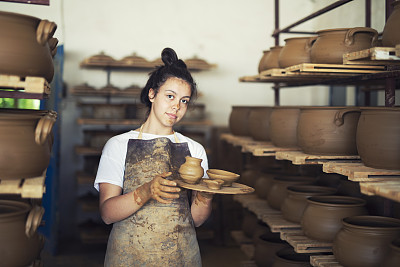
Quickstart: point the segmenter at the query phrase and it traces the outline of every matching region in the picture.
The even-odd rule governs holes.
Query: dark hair
[[[164,65],[156,67],[156,69],[149,74],[149,78],[144,88],[142,89],[140,98],[142,103],[143,103],[151,110],[152,103],[150,100],[148,95],[151,88],[155,91],[156,96],[159,90],[159,89],[169,78],[174,77],[179,78],[185,81],[190,85],[191,89],[191,100],[189,103],[197,97],[197,86],[184,61],[178,58],[176,53],[173,49],[169,48],[164,48],[161,54],[161,58],[164,64]]]

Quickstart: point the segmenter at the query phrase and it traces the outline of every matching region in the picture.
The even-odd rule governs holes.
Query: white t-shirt
[[[125,168],[125,162],[127,150],[127,144],[130,139],[138,139],[139,131],[130,131],[110,138],[103,149],[97,172],[96,178],[93,186],[99,191],[99,183],[108,183],[123,187],[124,174]],[[207,177],[206,172],[208,169],[208,159],[204,147],[197,142],[177,132],[175,132],[180,143],[184,143],[187,142],[191,156],[202,159],[202,163],[201,164],[204,170],[204,177]],[[175,139],[174,134],[168,135],[158,135],[143,133],[141,138],[144,140],[149,140],[161,137],[166,137],[175,143]]]

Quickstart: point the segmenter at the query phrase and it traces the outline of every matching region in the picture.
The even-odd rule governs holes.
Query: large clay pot
[[[351,216],[366,215],[367,211],[365,206],[367,202],[362,199],[344,196],[316,196],[308,198],[308,204],[304,212],[301,220],[301,224],[304,234],[310,238],[322,241],[332,242],[336,234],[342,227],[342,219]]]
[[[197,158],[188,156],[186,156],[185,159],[185,163],[182,164],[178,170],[181,178],[187,183],[191,184],[195,184],[199,182],[199,180],[203,177],[204,173],[204,170],[201,165],[202,159]]]
[[[0,140],[1,144],[0,163],[0,167],[1,179],[17,179],[41,176],[46,168],[48,167],[53,140],[51,132],[57,117],[55,111],[31,110],[5,109],[0,109]]]
[[[274,263],[273,263],[272,267],[311,267],[310,260],[310,256],[313,254],[300,253],[296,253],[293,248],[289,247],[291,248],[284,248],[276,252],[275,257]]]
[[[262,172],[255,182],[254,185],[255,192],[260,199],[267,199],[268,193],[271,187],[273,178],[278,175],[278,172]]]
[[[302,107],[299,117],[297,132],[297,139],[298,145],[306,154],[327,155],[357,155],[356,136],[357,125],[360,114],[360,109],[357,107],[345,108],[347,107]]]
[[[273,107],[273,109],[270,118],[270,138],[273,144],[278,147],[297,147],[297,130],[298,120],[300,112],[300,107],[287,107],[282,106],[280,107]]]
[[[281,205],[288,194],[287,189],[289,186],[296,185],[308,185],[312,184],[316,182],[318,178],[317,177],[303,176],[286,176],[280,175],[273,178],[271,187],[268,193],[267,200],[269,206],[274,209],[279,210],[281,209]]]
[[[242,183],[251,187],[254,187],[257,180],[262,174],[262,172],[253,165],[246,166],[246,169],[241,172],[239,180],[240,180],[240,183]]]
[[[55,50],[57,41],[52,37],[57,27],[55,23],[30,16],[7,12],[0,12],[0,23],[2,26],[0,29],[0,35],[2,40],[0,43],[0,61],[8,64],[0,64],[0,73],[5,74],[22,76],[23,77],[27,76],[44,77],[50,83],[54,74],[52,55],[52,49]]]
[[[310,54],[311,48],[313,44],[317,37],[295,37],[293,38],[289,38],[285,39],[285,45],[282,49],[279,55],[278,60],[280,68],[287,68],[287,67],[304,63],[311,63]]]
[[[381,169],[400,169],[400,107],[387,108],[385,107],[378,107],[372,108],[362,108],[362,110],[357,129],[356,141],[358,152],[363,162],[366,166]]]
[[[311,185],[300,185],[296,186],[290,186],[286,189],[288,193],[281,206],[282,215],[286,220],[297,223],[300,223],[304,211],[308,204],[307,200],[309,197],[316,196],[331,195],[335,194],[336,190],[335,188],[319,186]]]
[[[284,248],[288,248],[291,246],[287,242],[282,240],[279,233],[265,233],[267,234],[260,235],[255,245],[254,256],[254,260],[257,266],[258,267],[270,267],[274,263],[275,257],[276,252]]]
[[[400,1],[395,1],[391,4],[393,5],[393,10],[385,24],[383,31],[382,38],[382,42],[383,46],[388,47],[393,47],[400,43],[400,33],[398,27],[399,29],[400,21]]]
[[[259,106],[261,107],[252,107],[249,115],[248,122],[249,129],[250,135],[254,140],[261,141],[269,141],[270,139],[270,116],[272,111],[272,107],[263,107]]]
[[[270,51],[266,57],[264,65],[265,70],[276,68],[280,68],[279,63],[278,58],[279,60],[279,55],[283,47],[281,46],[275,46],[270,48]]]
[[[1,265],[11,267],[27,266],[35,260],[39,256],[44,244],[44,238],[37,233],[37,228],[41,222],[44,211],[43,207],[36,207],[32,208],[29,204],[17,201],[7,200],[0,200],[0,245]]]
[[[391,242],[400,236],[400,220],[388,217],[374,216],[356,216],[352,217],[343,218],[343,228],[336,234],[333,244],[333,252],[338,262],[344,266],[361,267],[366,267],[385,266],[387,265],[381,265],[389,253]],[[399,267],[400,262],[398,262]]]
[[[263,52],[263,56],[261,58],[259,62],[258,68],[258,72],[260,73],[265,70],[267,70],[267,60],[266,62],[269,52],[271,51],[267,50],[264,50]]]
[[[346,28],[328,29],[317,31],[318,37],[311,49],[311,63],[336,64],[343,64],[343,54],[346,53],[367,49],[373,47],[378,35],[377,31],[374,29],[366,27],[358,27],[354,28]]]
[[[229,119],[229,127],[230,131],[233,135],[242,136],[248,136],[250,135],[248,123],[249,119],[250,112],[252,107],[246,106],[232,106],[232,108]]]
[[[388,267],[397,267],[399,266],[400,258],[400,238],[391,242],[390,249],[390,250],[386,258],[383,262],[383,266]]]

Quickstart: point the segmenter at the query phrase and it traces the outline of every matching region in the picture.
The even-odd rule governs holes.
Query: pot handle
[[[355,108],[346,108],[339,110],[335,113],[334,120],[334,122],[336,126],[340,126],[344,124],[344,115],[350,112],[361,112],[361,109],[357,107],[353,107]]]
[[[356,28],[352,28],[347,31],[345,37],[345,45],[347,46],[351,46],[354,42],[354,35],[357,33],[362,32],[373,33],[373,39],[372,37],[371,47],[373,43],[375,43],[378,37],[378,32],[374,29],[366,27],[354,27]]]
[[[37,230],[37,229],[42,221],[42,218],[45,212],[43,207],[39,206],[34,206],[29,213],[26,222],[25,229],[25,233],[28,238],[30,238],[34,235]]]
[[[306,43],[305,50],[307,51],[311,50],[311,49],[313,45],[317,39],[318,37],[316,36],[314,37],[310,37]]]
[[[53,36],[57,28],[57,25],[53,22],[51,22],[47,20],[41,20],[37,28],[36,33],[36,39],[39,44],[43,46],[47,43],[49,39]]]
[[[57,49],[58,39],[53,37],[51,38],[50,38],[48,42],[52,57],[54,58],[55,54],[57,53]]]
[[[36,127],[35,132],[35,142],[39,145],[43,145],[51,132],[53,126],[56,120],[56,112],[52,111],[49,111],[49,113],[42,117],[39,121]]]

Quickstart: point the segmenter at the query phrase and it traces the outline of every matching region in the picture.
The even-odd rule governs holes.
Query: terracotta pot
[[[356,139],[357,149],[362,161],[366,166],[381,169],[400,169],[400,107],[387,108],[385,107],[376,107],[374,108],[362,108],[360,119],[358,123]]]
[[[302,149],[304,153],[320,155],[357,155],[356,137],[356,133],[358,121],[361,110],[357,107],[348,108],[344,107],[302,107],[299,117],[297,132],[297,138],[298,146]]]
[[[287,187],[294,185],[308,185],[312,184],[316,182],[318,178],[317,177],[301,176],[285,176],[281,175],[273,178],[271,187],[268,193],[267,200],[269,206],[274,209],[279,210],[281,209],[281,205],[288,194]]]
[[[282,240],[279,233],[267,233],[259,236],[258,240],[255,245],[254,256],[254,260],[257,266],[258,267],[270,267],[274,263],[275,257],[276,252],[284,248],[288,248],[291,246],[287,242]]]
[[[270,48],[270,53],[266,56],[264,65],[265,70],[276,68],[280,68],[279,63],[279,55],[283,47],[281,46],[275,46]]]
[[[55,23],[30,16],[7,12],[0,12],[0,22],[1,26],[0,33],[2,40],[0,43],[0,58],[1,62],[7,62],[7,64],[1,64],[0,69],[0,73],[5,74],[22,76],[23,77],[27,76],[44,77],[50,83],[54,74],[52,55],[54,52],[55,41],[52,37],[57,27]],[[51,49],[48,43],[51,40]]]
[[[243,213],[242,228],[243,233],[249,238],[253,238],[254,232],[259,220],[258,219],[256,215],[252,212],[246,209],[243,209]]]
[[[264,50],[263,52],[263,56],[261,58],[259,62],[258,69],[258,73],[260,73],[265,70],[267,70],[267,64],[266,66],[267,62],[267,57],[270,51],[268,50]]]
[[[337,261],[344,266],[361,267],[366,267],[383,266],[381,264],[385,259],[389,252],[391,242],[400,236],[400,220],[388,217],[374,216],[355,216],[351,217],[343,218],[343,228],[336,234],[333,244],[333,252]]]
[[[270,118],[270,138],[273,144],[278,147],[297,147],[297,132],[298,120],[300,112],[300,107],[282,107],[273,107],[273,109]]]
[[[32,208],[29,204],[17,201],[5,200],[0,200],[0,246],[1,262],[2,266],[8,266],[12,267],[23,266],[27,266],[35,260],[39,256],[44,244],[44,238],[37,233],[37,228],[41,222],[44,211],[43,207],[38,207]]]
[[[318,37],[311,49],[310,55],[312,63],[337,64],[343,64],[343,54],[346,53],[367,49],[373,47],[378,35],[377,31],[374,29],[366,27],[358,27],[354,28],[342,28],[321,30],[317,32]]]
[[[296,253],[291,247],[289,248],[284,248],[275,253],[275,260],[272,266],[273,267],[311,267],[310,260],[310,256],[313,254],[300,253]]]
[[[201,165],[202,159],[197,158],[188,156],[186,156],[185,159],[185,163],[184,163],[180,166],[179,171],[180,176],[185,182],[190,184],[194,184],[198,183],[203,176],[204,174],[204,170]]]
[[[246,168],[240,175],[240,179],[239,177],[240,182],[251,187],[254,187],[255,185],[256,180],[262,175],[261,171],[255,168]]]
[[[229,119],[229,127],[230,131],[233,135],[242,136],[250,136],[249,128],[248,124],[251,107],[245,106],[232,106],[232,108]]]
[[[279,173],[275,172],[262,172],[255,182],[254,184],[254,188],[256,193],[259,198],[267,200],[268,193],[271,187],[273,178]]]
[[[304,212],[301,220],[301,224],[304,234],[310,238],[322,241],[332,242],[336,234],[342,227],[342,219],[350,216],[367,215],[366,205],[366,201],[360,198],[349,197],[345,196],[316,196],[308,198],[308,204]]]
[[[300,223],[304,211],[308,204],[307,200],[309,197],[316,196],[331,195],[335,194],[336,190],[335,188],[318,186],[310,185],[300,185],[298,186],[289,186],[287,189],[287,196],[284,200],[281,206],[282,215],[286,220],[297,223]]]
[[[197,121],[205,119],[205,105],[203,104],[195,104],[190,106],[189,106],[186,113],[182,120],[187,121]]]
[[[317,37],[293,37],[295,38],[290,38],[283,40],[285,41],[285,45],[282,49],[279,55],[278,60],[280,68],[287,68],[287,67],[304,63],[311,63],[310,54],[311,48]]]
[[[2,153],[0,155],[0,167],[1,179],[17,179],[41,176],[46,168],[48,167],[53,140],[51,132],[57,116],[54,111],[32,110],[4,109],[0,109],[0,136]]]
[[[272,111],[272,107],[252,107],[248,118],[248,124],[250,135],[254,140],[261,141],[269,141],[270,139],[270,116]]]
[[[400,260],[400,239],[395,239],[397,240],[392,241],[390,245],[390,249],[388,254],[383,262],[383,266],[388,267],[398,267]]]
[[[385,24],[383,31],[382,38],[382,45],[386,47],[393,47],[400,43],[400,33],[398,29],[398,28],[400,24],[400,1],[395,1],[392,3],[393,9],[393,10]]]

